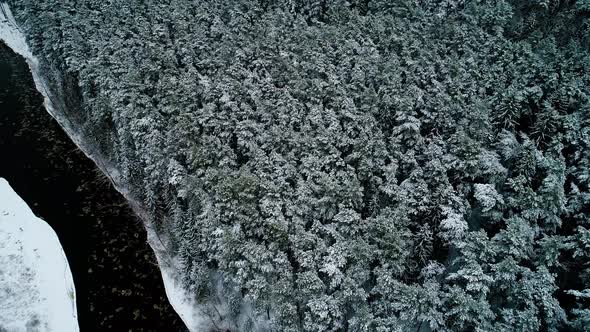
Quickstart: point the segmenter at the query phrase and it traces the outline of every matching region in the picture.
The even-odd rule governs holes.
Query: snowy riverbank
[[[36,217],[24,201],[15,193],[6,180],[0,178],[0,330],[17,331],[53,331],[60,332],[79,331],[78,327],[74,285],[68,262],[56,234],[48,224]]]

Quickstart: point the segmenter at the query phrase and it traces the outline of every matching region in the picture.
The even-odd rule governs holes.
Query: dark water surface
[[[94,164],[81,153],[42,106],[42,98],[35,89],[31,75],[24,60],[0,42],[0,177],[4,177],[14,189],[30,206],[34,213],[49,223],[58,235],[69,261],[76,286],[78,313],[81,331],[186,331],[182,323],[167,301],[154,255],[147,243],[145,231],[142,224],[129,208],[125,200],[96,168]]]

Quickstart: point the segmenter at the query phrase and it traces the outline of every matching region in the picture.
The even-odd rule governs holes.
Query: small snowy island
[[[0,178],[0,331],[53,331],[60,332],[79,331],[78,327],[74,284],[68,262],[57,236],[51,227],[44,221],[36,217],[24,201],[18,196],[5,179]]]

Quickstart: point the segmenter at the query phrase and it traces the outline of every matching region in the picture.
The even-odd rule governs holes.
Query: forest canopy
[[[183,283],[211,318],[210,330],[254,331],[586,331],[590,325],[590,3],[586,0],[273,0],[102,0],[9,0],[35,54],[50,68],[60,71],[78,86],[83,108],[73,111],[83,133],[116,166],[136,196],[175,244],[170,249],[182,264]]]

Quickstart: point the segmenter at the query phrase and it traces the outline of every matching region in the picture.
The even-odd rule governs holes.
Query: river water
[[[6,178],[13,188],[29,205],[35,214],[49,223],[57,233],[70,263],[76,288],[79,322],[81,331],[187,331],[166,299],[159,270],[153,253],[147,244],[145,230],[124,199],[94,165],[70,140],[42,105],[42,97],[35,89],[34,83],[25,61],[0,42],[0,177]]]

